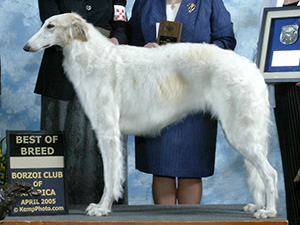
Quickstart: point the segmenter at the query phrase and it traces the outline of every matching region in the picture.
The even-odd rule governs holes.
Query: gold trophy
[[[161,22],[160,20],[160,25],[159,30],[157,43],[160,45],[166,44],[169,43],[173,43],[180,42],[181,40],[182,31],[183,23],[179,22],[175,22],[167,21],[162,20]]]

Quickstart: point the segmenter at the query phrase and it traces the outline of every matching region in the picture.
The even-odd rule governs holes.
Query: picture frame
[[[300,28],[300,7],[277,7],[275,8],[266,8],[264,9],[262,22],[258,44],[257,58],[256,62],[267,83],[294,82],[299,82],[300,80]]]

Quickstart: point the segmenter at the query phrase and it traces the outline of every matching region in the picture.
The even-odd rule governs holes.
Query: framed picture
[[[300,7],[281,7],[277,8],[265,8],[264,11],[258,46],[257,59],[257,64],[267,83],[290,82],[300,81],[300,40],[299,36],[300,20]]]

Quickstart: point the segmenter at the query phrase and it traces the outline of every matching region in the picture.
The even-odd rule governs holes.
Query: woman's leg
[[[178,178],[178,204],[200,204],[202,196],[202,179],[200,178]]]
[[[176,204],[176,200],[177,196],[176,191],[177,193],[176,186],[176,179],[171,177],[167,177],[157,176],[153,175],[153,180],[152,189],[153,199],[155,204],[169,205],[173,205]]]

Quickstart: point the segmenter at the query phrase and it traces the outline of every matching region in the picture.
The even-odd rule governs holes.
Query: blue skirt
[[[212,119],[210,114],[197,113],[186,117],[183,121],[169,126],[163,129],[160,136],[154,137],[135,137],[136,168],[141,171],[159,176],[195,178],[205,177],[213,175],[214,171],[215,153],[217,129],[217,120]]]

